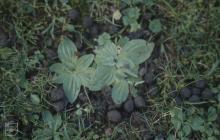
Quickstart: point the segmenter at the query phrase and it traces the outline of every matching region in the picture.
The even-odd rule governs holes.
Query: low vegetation
[[[196,0],[192,1],[186,0],[88,0],[81,1],[77,0],[16,0],[0,1],[0,125],[0,139],[7,140],[21,139],[26,140],[30,139],[39,140],[149,140],[186,140],[190,139],[201,140],[219,140],[220,134],[220,2],[216,0],[208,1]]]

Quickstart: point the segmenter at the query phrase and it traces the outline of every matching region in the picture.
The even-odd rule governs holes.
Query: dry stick
[[[83,87],[84,91],[88,100],[90,105],[91,105],[92,112],[94,112],[94,109],[91,102],[87,92],[84,86]]]

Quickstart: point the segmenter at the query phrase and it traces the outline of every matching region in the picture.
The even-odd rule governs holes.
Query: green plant
[[[209,139],[212,140],[217,140],[217,137],[219,137],[220,133],[216,124],[215,123],[215,122],[217,118],[217,112],[216,108],[211,106],[211,107],[208,108],[207,113],[206,113],[204,109],[198,109],[194,107],[191,107],[183,111],[183,109],[179,109],[175,108],[174,109],[170,111],[171,115],[171,122],[175,130],[176,134],[176,138],[179,138],[185,140],[189,139],[191,136],[189,135],[196,132],[198,133],[199,131],[200,135],[199,137],[203,140]],[[169,138],[170,140],[175,139],[174,135],[170,135]]]
[[[95,50],[95,62],[97,66],[95,72],[94,80],[93,84],[91,88],[94,90],[99,90],[103,87],[105,86],[112,85],[113,86],[112,95],[113,101],[117,104],[119,104],[126,100],[129,92],[129,89],[133,87],[136,83],[140,82],[141,80],[138,76],[138,71],[139,65],[149,58],[152,52],[154,47],[154,43],[147,43],[147,42],[143,40],[137,39],[138,40],[133,40],[122,43],[115,44],[109,40],[105,42],[107,43],[101,44],[99,43],[100,47]],[[122,40],[117,42],[123,42]]]
[[[151,21],[150,20],[149,28],[152,32],[157,33],[159,33],[162,29],[161,24],[159,19],[155,19]]]
[[[73,103],[76,99],[79,93],[81,85],[82,86],[88,87],[92,71],[92,68],[88,67],[92,64],[94,56],[94,55],[91,54],[85,55],[79,58],[76,54],[77,53],[77,49],[75,45],[71,40],[66,37],[64,37],[61,41],[58,48],[58,56],[61,61],[61,63],[57,63],[53,64],[50,68],[51,71],[57,73],[56,82],[64,85],[63,86],[66,95],[70,103]]]
[[[84,55],[79,58],[76,55],[77,49],[73,42],[69,39],[65,37],[62,39],[60,44],[58,48],[58,56],[62,63],[53,64],[50,68],[51,71],[56,73],[55,80],[58,83],[63,84],[64,90],[67,97],[70,103],[73,103],[76,99],[79,93],[81,86],[89,88],[91,90],[100,90],[106,86],[113,85],[112,95],[113,101],[117,104],[119,104],[126,100],[130,89],[134,87],[137,83],[141,81],[138,75],[138,71],[139,65],[149,58],[152,52],[154,47],[154,43],[147,43],[146,41],[138,39],[129,41],[123,38],[117,42],[118,44],[113,43],[110,39],[110,35],[105,33],[98,38],[98,42],[99,46],[94,51],[95,55],[95,62],[93,66],[89,67],[93,62],[94,55],[90,54]]]
[[[130,7],[132,8],[128,8],[123,11],[124,15],[122,19],[123,19],[123,24],[126,26],[130,26],[130,32],[133,32],[139,29],[140,29],[141,26],[140,25],[137,21],[140,15],[140,9],[136,7]]]
[[[48,139],[60,140],[61,138],[68,139],[66,140],[70,139],[68,133],[66,126],[64,125],[60,115],[58,114],[54,116],[48,111],[44,111],[43,113],[42,111],[42,117],[44,122],[44,126],[43,128],[39,128],[33,132],[33,136],[34,136],[33,140],[37,140]]]

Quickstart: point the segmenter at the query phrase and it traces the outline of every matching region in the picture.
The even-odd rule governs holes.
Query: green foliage
[[[155,19],[151,21],[150,20],[149,28],[152,32],[157,33],[159,33],[162,29],[161,24],[159,19]]]
[[[151,6],[155,4],[155,0],[123,0],[121,1],[125,3],[130,6],[131,6],[139,4],[144,4],[148,6]]]
[[[135,5],[140,4],[142,4],[150,7],[154,5],[155,4],[154,0],[122,0],[123,2],[129,6],[129,7],[124,10],[123,13],[123,18],[122,16],[123,24],[126,26],[130,26],[130,32],[134,32],[141,28],[141,26],[138,22],[138,21],[140,14],[140,9]],[[157,33],[161,31],[161,24],[159,20],[157,19],[152,21],[151,20],[149,27],[151,31]]]
[[[140,9],[136,7],[130,7],[132,8],[128,8],[123,11],[124,15],[122,19],[123,19],[123,24],[126,26],[130,26],[130,32],[133,32],[139,29],[141,26],[138,22],[139,21],[137,21],[140,15]]]
[[[66,95],[70,103],[73,103],[76,99],[79,93],[81,86],[85,86],[85,87],[89,85],[89,83],[92,71],[92,68],[88,67],[92,64],[94,56],[91,54],[85,55],[79,58],[76,54],[77,50],[75,45],[72,41],[65,37],[61,41],[58,50],[58,56],[62,63],[57,63],[53,64],[50,68],[51,71],[56,73],[55,81],[58,83],[63,84],[63,87]]]
[[[102,45],[107,44],[111,42],[111,36],[107,33],[103,33],[102,35],[98,37],[97,41],[99,45]]]
[[[115,82],[113,86],[112,94],[112,98],[115,103],[118,104],[122,103],[123,102],[127,99],[129,91],[129,87],[128,82],[127,82],[124,80],[119,80]]]
[[[136,82],[141,81],[138,77],[138,69],[139,65],[149,58],[152,52],[154,47],[154,43],[147,43],[146,41],[138,39],[129,41],[125,39],[124,45],[122,46],[117,45],[110,40],[110,34],[105,33],[99,37],[97,41],[99,43],[99,47],[95,51],[95,63],[93,67],[89,67],[93,62],[93,54],[82,55],[79,59],[76,55],[77,50],[73,42],[67,38],[63,38],[59,46],[58,51],[58,56],[62,63],[53,64],[50,68],[51,71],[56,73],[56,82],[62,84],[64,88],[65,93],[70,103],[73,103],[76,99],[79,93],[81,85],[95,91],[100,90],[104,87],[109,85],[113,85],[112,97],[115,103],[119,104],[125,101],[127,98],[130,86],[134,86]]]
[[[42,128],[40,128],[34,131],[33,133],[34,137],[33,140],[37,140],[48,139],[60,140],[63,136],[63,138],[67,136],[68,138],[68,134],[67,134],[65,129],[61,129],[62,127],[62,123],[63,123],[60,115],[58,114],[54,116],[48,111],[44,111],[46,112],[42,112],[42,116],[45,126]]]
[[[134,86],[134,84],[141,80],[138,78],[138,74],[137,72],[139,65],[149,58],[152,52],[154,47],[154,43],[147,43],[147,42],[143,40],[138,39],[136,40],[127,41],[122,47],[112,42],[108,42],[103,45],[104,44],[98,44],[103,46],[96,49],[95,52],[96,56],[95,57],[95,62],[97,66],[92,87],[93,90],[99,90],[105,86],[112,85],[113,85],[112,97],[114,102],[117,104],[120,104],[126,100],[128,95],[129,90],[129,86]],[[120,40],[117,42],[121,42]]]
[[[177,138],[184,139],[189,139],[191,134],[195,132],[199,132],[201,135],[201,139],[210,139],[211,137],[215,140],[217,140],[217,136],[218,138],[220,134],[217,124],[213,123],[216,121],[217,117],[217,115],[216,108],[212,107],[210,107],[209,106],[208,111],[207,115],[203,109],[201,109],[199,110],[193,107],[190,107],[184,111],[181,109],[174,108],[174,109],[170,111],[171,115],[171,121],[174,128],[177,133]],[[170,139],[176,138],[172,135],[172,134],[170,134]]]
[[[40,99],[38,95],[34,94],[33,93],[30,97],[30,98],[32,102],[32,103],[37,105],[40,104]]]
[[[135,5],[142,2],[144,0],[121,0],[128,5]]]

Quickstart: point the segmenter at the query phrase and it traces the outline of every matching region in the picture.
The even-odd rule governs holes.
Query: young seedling
[[[74,102],[78,96],[81,86],[89,88],[90,90],[97,91],[102,89],[103,87],[111,85],[113,86],[112,92],[112,96],[113,100],[116,104],[120,104],[126,100],[128,96],[130,89],[139,84],[141,80],[138,76],[139,65],[150,57],[154,47],[154,43],[148,43],[144,40],[138,39],[134,40],[130,40],[123,38],[120,39],[117,44],[113,43],[109,34],[105,33],[98,38],[97,41],[99,45],[94,51],[95,55],[95,60],[93,54],[87,54],[80,57],[76,55],[77,50],[75,44],[71,40],[66,37],[62,39],[58,48],[58,56],[62,63],[53,64],[50,68],[51,71],[56,73],[55,77],[57,83],[62,84],[66,95],[70,103]],[[93,58],[95,62],[93,66],[89,67],[93,62]]]
[[[137,83],[141,81],[141,80],[138,76],[138,71],[139,65],[149,58],[152,52],[154,47],[154,43],[148,43],[144,40],[138,39],[125,42],[119,40],[118,42],[123,42],[123,45],[119,44],[116,44],[112,42],[111,42],[108,37],[108,40],[99,42],[99,46],[95,51],[95,59],[96,69],[95,71],[93,84],[91,86],[91,90],[99,90],[105,86],[113,85],[112,94],[113,101],[117,104],[120,104],[126,100],[128,96],[129,90],[129,89]],[[102,35],[98,40],[103,39]]]
[[[56,73],[55,80],[56,83],[63,84],[63,89],[64,87],[65,94],[71,104],[72,103],[74,102],[78,96],[81,86],[83,86],[87,87],[89,85],[90,77],[91,79],[92,68],[88,67],[92,64],[94,56],[93,54],[90,54],[79,57],[76,55],[77,51],[77,49],[75,45],[71,40],[66,37],[64,37],[61,41],[58,48],[58,56],[61,62],[62,63],[57,63],[53,64],[50,68],[50,72],[51,71]]]

